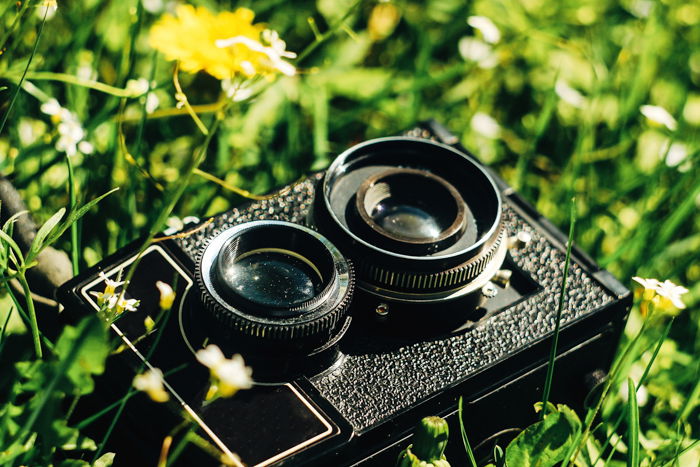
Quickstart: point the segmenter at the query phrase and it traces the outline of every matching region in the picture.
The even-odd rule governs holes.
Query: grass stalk
[[[635,385],[632,379],[629,377],[627,381],[628,385],[628,446],[627,467],[639,467],[640,458],[639,447],[639,412],[637,402]]]
[[[72,271],[74,276],[78,275],[79,271],[79,262],[80,248],[78,236],[78,224],[81,220],[77,220],[70,225],[71,249],[71,255]],[[70,209],[71,211],[76,209],[76,190],[73,164],[70,156],[66,155],[66,163],[68,171],[68,186]]]
[[[35,353],[38,359],[43,358],[40,335],[38,327],[36,312],[33,299],[31,295],[31,291],[24,272],[21,272],[17,278],[22,287],[30,320],[30,326]]]
[[[559,294],[558,305],[556,314],[554,334],[553,335],[543,393],[542,402],[542,410],[539,414],[542,421],[547,411],[546,408],[549,400],[554,373],[555,362],[560,331],[561,319],[565,299],[570,263],[571,251],[573,243],[574,231],[576,219],[575,198],[572,198],[571,202],[570,217],[570,222],[564,270]]]
[[[48,12],[48,9],[46,9],[42,20],[40,24],[36,39],[35,40],[31,54],[13,93],[10,103],[6,111],[0,124],[0,134],[1,134],[10,115],[19,93],[22,88],[22,84],[27,76],[29,68],[32,62],[37,50],[43,30],[46,20],[46,16]],[[21,14],[25,14],[23,10]]]
[[[460,396],[458,404],[458,415],[460,427],[460,431],[465,450],[469,458],[470,463],[471,467],[477,467],[477,465],[474,454],[467,436],[464,423],[463,416],[463,398]]]
[[[672,319],[666,326],[663,332],[657,341],[651,357],[641,377],[637,386],[637,392],[641,386],[644,385],[649,374],[651,368],[657,357],[662,346],[669,334],[673,321]],[[597,459],[591,464],[595,466],[602,456],[607,446],[611,444],[612,437],[608,436],[605,442],[601,448]],[[625,415],[625,411],[622,411],[613,425],[611,433],[616,433]],[[619,437],[612,446],[610,456],[615,452],[616,447],[619,441]],[[605,464],[606,465],[610,462],[610,457],[609,457]]]

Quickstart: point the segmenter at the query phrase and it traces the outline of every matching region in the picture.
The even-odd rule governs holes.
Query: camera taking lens
[[[257,340],[281,342],[321,344],[328,339],[345,316],[353,286],[353,276],[350,266],[337,249],[325,237],[303,226],[281,221],[254,221],[232,227],[213,237],[204,250],[198,265],[197,274],[202,301],[215,320],[237,335]]]
[[[501,200],[499,192],[488,174],[477,164],[449,146],[425,140],[405,137],[394,137],[371,140],[351,148],[339,156],[328,169],[316,198],[313,219],[319,230],[332,239],[357,266],[359,288],[372,295],[389,300],[413,304],[443,302],[467,295],[485,285],[501,266],[507,249],[501,217]]]

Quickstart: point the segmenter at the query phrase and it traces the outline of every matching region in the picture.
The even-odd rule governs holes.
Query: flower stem
[[[27,79],[36,80],[40,80],[59,81],[95,90],[118,97],[124,97],[128,98],[139,97],[133,91],[108,85],[104,83],[92,80],[80,78],[71,74],[51,72],[29,72],[25,75]]]
[[[187,111],[202,134],[206,136],[208,135],[209,131],[193,109],[189,103],[188,99],[181,86],[179,80],[179,62],[176,62],[173,73],[173,83],[176,90],[176,99]]]
[[[18,276],[18,280],[22,287],[26,302],[30,318],[31,331],[36,355],[39,359],[43,358],[39,332],[35,308],[30,289],[23,271]]]

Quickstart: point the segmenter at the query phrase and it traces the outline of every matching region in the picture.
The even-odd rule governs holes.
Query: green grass
[[[638,432],[640,463],[694,465],[700,460],[699,438],[700,262],[700,7],[696,2],[495,0],[396,1],[380,8],[376,2],[330,1],[193,2],[214,10],[248,6],[286,40],[288,49],[302,53],[296,63],[301,74],[271,82],[259,96],[238,106],[224,118],[208,142],[185,110],[175,108],[172,65],[147,45],[148,28],[161,14],[146,10],[140,0],[59,2],[58,12],[44,23],[33,3],[0,1],[0,110],[5,125],[0,131],[0,171],[12,180],[40,225],[62,208],[80,205],[118,187],[119,191],[101,201],[54,244],[71,254],[75,269],[84,269],[136,238],[157,231],[168,215],[204,217],[235,206],[245,199],[195,172],[186,184],[180,184],[198,163],[196,153],[209,146],[199,169],[241,189],[260,194],[293,181],[309,171],[325,168],[343,149],[364,139],[400,133],[421,119],[436,118],[457,133],[462,142],[512,184],[547,217],[564,229],[569,225],[569,199],[575,195],[577,216],[575,242],[630,287],[632,275],[670,279],[691,289],[684,299],[689,307],[677,316],[667,332],[664,320],[650,322],[601,407],[601,425],[593,425],[592,440],[579,458],[623,465],[630,454],[628,433]],[[39,107],[52,97],[77,115],[95,152],[75,155],[67,166],[65,154],[56,150],[57,126]],[[181,85],[205,126],[210,127],[217,118],[220,83],[209,75],[180,73]],[[468,60],[468,37],[483,39],[465,20],[473,14],[492,18],[502,37],[480,61]],[[0,300],[3,346],[8,334],[27,333],[20,316],[32,317],[6,294]],[[646,104],[664,107],[678,121],[675,131],[646,120],[638,108]],[[146,99],[126,89],[128,80],[146,77],[160,105],[153,113],[146,113]],[[633,425],[630,397],[625,398],[628,377],[632,377],[638,401],[638,431]],[[473,126],[479,113],[493,117],[501,129],[492,134]],[[641,328],[642,316],[634,309],[628,327],[628,341]],[[32,359],[33,343],[28,333],[18,359]]]

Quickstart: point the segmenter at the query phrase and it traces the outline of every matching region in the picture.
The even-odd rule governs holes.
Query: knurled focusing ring
[[[203,305],[216,321],[233,333],[256,339],[282,341],[322,340],[328,337],[346,314],[354,283],[353,272],[350,265],[335,247],[325,237],[303,226],[281,221],[254,221],[232,227],[211,238],[202,251],[197,263],[196,276]]]
[[[480,275],[487,267],[505,242],[505,230],[503,227],[492,243],[474,257],[463,263],[453,267],[437,271],[418,271],[404,270],[370,261],[357,260],[358,275],[368,285],[392,290],[419,293],[428,293],[452,290],[465,286]]]

